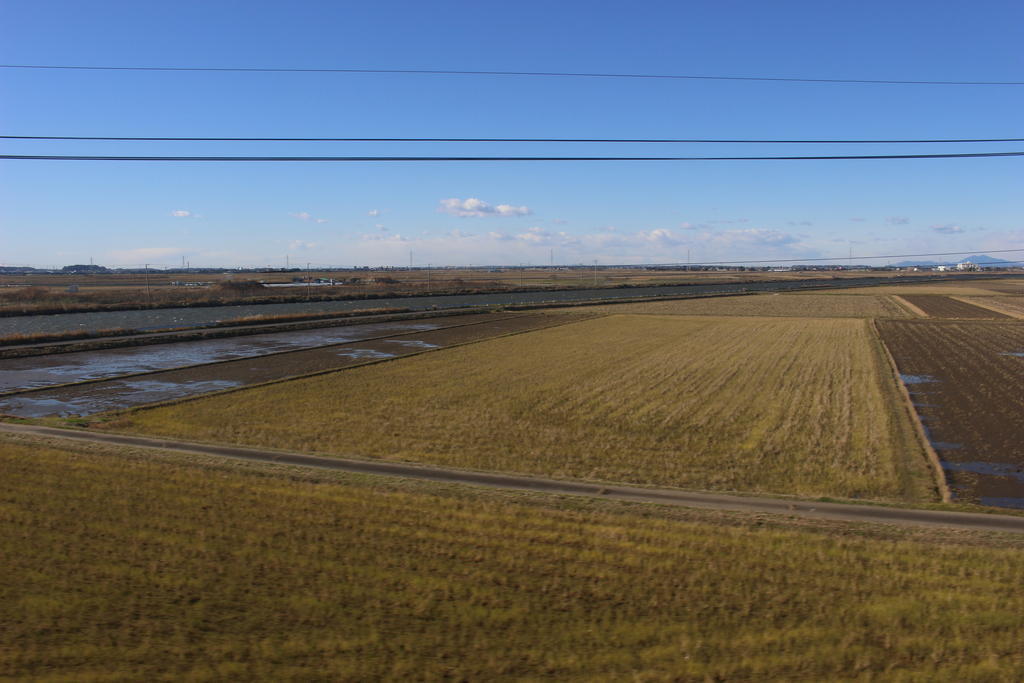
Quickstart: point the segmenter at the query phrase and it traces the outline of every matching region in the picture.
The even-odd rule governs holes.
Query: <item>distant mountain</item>
[[[897,267],[908,267],[915,266],[932,267],[941,265],[954,266],[959,263],[970,262],[981,266],[1007,264],[1008,265],[1019,265],[1019,262],[1007,263],[1007,259],[995,258],[985,254],[971,255],[955,261],[942,261],[944,262],[922,260],[904,261],[892,264]]]

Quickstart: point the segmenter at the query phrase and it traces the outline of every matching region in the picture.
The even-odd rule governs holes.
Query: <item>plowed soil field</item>
[[[902,295],[903,299],[922,310],[931,317],[949,319],[1008,319],[1009,316],[945,296],[928,294],[926,295]]]
[[[885,320],[878,322],[878,327],[894,358],[943,464],[951,487],[958,498],[996,505],[1024,508],[1024,342],[1024,324],[1013,322],[954,322]]]

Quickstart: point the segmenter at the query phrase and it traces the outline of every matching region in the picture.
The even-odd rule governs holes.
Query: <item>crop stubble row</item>
[[[580,307],[576,309],[552,309],[557,312],[593,312],[615,314],[750,316],[826,318],[863,318],[886,317],[906,318],[912,316],[889,297],[873,295],[785,293],[687,299]]]
[[[544,676],[579,680],[832,679],[850,674],[919,680],[1012,680],[1024,671],[1018,637],[1024,625],[1021,550],[936,532],[890,532],[877,528],[788,529],[768,526],[753,518],[725,518],[707,512],[566,502],[321,473],[279,473],[232,464],[204,465],[177,455],[159,460],[87,445],[61,450],[0,439],[0,467],[12,475],[0,504],[0,533],[7,558],[0,565],[0,596],[7,647],[0,647],[0,671],[11,678],[77,680],[496,679]]]
[[[501,471],[682,487],[929,500],[931,476],[909,425],[899,417],[897,393],[866,320],[820,320],[611,316],[369,367],[129,414],[111,425],[122,430],[329,454],[366,456]]]

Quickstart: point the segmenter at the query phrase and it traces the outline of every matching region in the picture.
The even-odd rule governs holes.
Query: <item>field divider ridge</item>
[[[939,456],[930,441],[908,390],[900,377],[899,367],[880,332],[875,319],[871,319],[871,327],[889,365],[891,381],[895,382],[903,399],[904,409],[908,412],[918,438],[932,470],[936,488],[942,502],[947,503],[952,501],[952,495]]]
[[[333,347],[362,343],[440,330],[453,329],[495,322],[494,318],[487,320],[442,326],[431,330],[420,330],[334,343],[324,345],[274,351],[260,354],[173,367],[77,381],[10,391],[0,392],[0,398],[98,383],[133,378],[166,372],[218,365],[234,362],[264,358],[321,349],[329,349]],[[510,314],[497,320],[503,320],[515,318],[517,314]],[[172,343],[185,343],[183,342],[168,342]]]
[[[278,465],[324,469],[367,475],[384,476],[560,496],[566,495],[633,503],[643,503],[863,523],[951,527],[978,531],[1024,533],[1024,517],[991,513],[915,509],[851,502],[846,503],[779,497],[753,496],[574,480],[563,480],[515,474],[448,468],[404,462],[337,457],[261,448],[193,442],[142,436],[9,423],[0,423],[0,431],[32,437],[65,439],[153,450],[178,452]]]
[[[386,358],[378,358],[340,367],[331,368],[245,385],[231,387],[212,392],[180,397],[157,402],[97,413],[95,415],[115,416],[130,412],[160,408],[261,387],[355,369],[394,361],[479,343],[578,323],[601,316],[580,316],[573,319],[555,322],[545,326],[522,330],[518,330],[497,335],[434,348],[419,350]],[[456,327],[465,327],[470,325],[460,325],[438,329],[452,329]],[[393,338],[397,334],[383,338]]]

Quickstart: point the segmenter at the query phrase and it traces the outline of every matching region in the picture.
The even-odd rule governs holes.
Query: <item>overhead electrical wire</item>
[[[711,157],[683,156],[615,157],[591,156],[587,157],[553,156],[106,156],[84,155],[0,155],[0,160],[94,161],[169,162],[615,162],[686,161],[774,161],[937,159],[968,158],[1009,157],[1024,156],[1024,151],[1005,152],[921,154],[782,156],[729,156]]]
[[[464,142],[557,143],[614,143],[701,144],[705,143],[724,144],[900,144],[991,143],[1024,142],[1024,138],[922,139],[776,139],[634,138],[454,138],[424,137],[412,138],[390,137],[181,137],[77,136],[50,136],[0,135],[0,139],[15,140],[83,141],[202,142],[391,142],[460,143]]]
[[[582,72],[478,70],[430,69],[313,68],[255,67],[113,66],[0,64],[1,69],[47,70],[118,71],[156,72],[225,72],[248,73],[324,73],[349,74],[448,75],[543,77],[604,78],[631,79],[778,82],[841,84],[1006,86],[1024,86],[1024,81],[1012,81],[856,79],[714,75]]]

